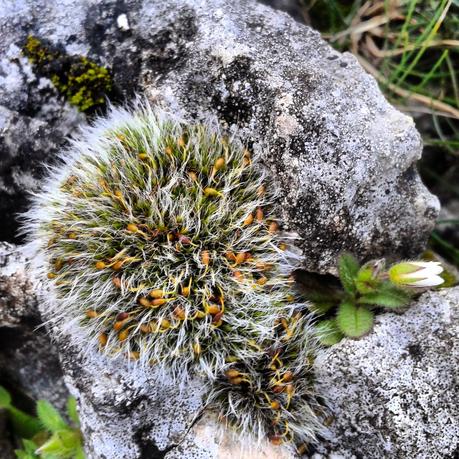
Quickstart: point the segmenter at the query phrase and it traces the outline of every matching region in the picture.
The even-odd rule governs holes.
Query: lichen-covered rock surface
[[[15,0],[4,4],[0,12],[0,144],[1,154],[0,209],[8,219],[1,231],[4,239],[13,239],[15,227],[13,214],[26,206],[24,191],[36,188],[42,170],[41,161],[51,161],[64,139],[83,119],[59,93],[50,80],[38,72],[21,52],[30,34],[69,55],[82,55],[110,70],[116,90],[128,100],[135,90],[170,105],[185,117],[196,120],[216,115],[224,125],[238,129],[251,148],[262,151],[264,159],[272,173],[273,186],[278,186],[281,192],[278,204],[279,214],[285,226],[299,232],[306,257],[306,269],[323,272],[332,269],[338,252],[348,249],[366,259],[383,254],[413,255],[422,248],[438,209],[438,202],[422,185],[414,165],[421,153],[421,141],[412,120],[398,112],[386,102],[373,78],[366,74],[351,55],[337,53],[321,39],[318,33],[296,22],[285,14],[253,1],[149,0],[111,1]]]
[[[317,367],[318,390],[329,399],[335,419],[330,426],[330,440],[319,447],[326,455],[332,452],[346,457],[413,459],[444,459],[457,457],[459,450],[459,287],[424,294],[405,314],[385,314],[378,317],[373,331],[361,340],[345,339],[331,349],[330,353]]]

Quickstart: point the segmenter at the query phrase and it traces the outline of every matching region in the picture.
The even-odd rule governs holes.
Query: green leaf
[[[15,454],[18,459],[36,459],[40,456],[36,456],[35,451],[38,447],[33,441],[26,439],[22,439],[22,449],[20,450],[14,450]]]
[[[356,258],[352,255],[348,253],[343,253],[339,258],[338,263],[338,267],[339,277],[341,281],[343,287],[346,292],[350,294],[354,294],[356,290],[355,282],[354,282],[360,267],[360,266]]]
[[[2,386],[0,386],[0,408],[9,408],[11,405],[11,396],[7,390]]]
[[[364,294],[372,292],[377,289],[381,282],[375,278],[374,273],[374,267],[370,264],[366,264],[361,267],[357,274],[355,283],[358,291],[360,294]]]
[[[69,397],[67,401],[67,406],[66,404],[67,412],[67,413],[69,417],[75,424],[75,425],[79,425],[79,416],[78,416],[76,400],[74,397]]]
[[[337,304],[332,302],[327,302],[323,301],[325,302],[312,302],[308,305],[308,309],[313,313],[317,315],[321,315],[325,314]]]
[[[338,327],[343,334],[353,338],[357,338],[362,336],[372,329],[374,318],[374,313],[363,306],[358,306],[350,301],[344,301],[339,305],[336,321]]]
[[[330,346],[335,344],[339,342],[344,336],[338,327],[334,319],[329,319],[327,320],[323,320],[318,322],[315,326],[317,332],[319,336],[319,339],[322,344],[326,346]]]
[[[56,409],[48,402],[44,400],[38,400],[36,409],[38,417],[42,424],[47,430],[51,432],[55,432],[64,429],[69,429],[67,424]]]
[[[15,434],[20,437],[26,438],[30,438],[42,430],[41,423],[34,417],[20,410],[13,406],[11,396],[7,390],[4,387],[0,386],[0,408],[5,408],[8,412],[9,418],[13,427]]]
[[[397,287],[392,285],[389,283],[385,283],[376,291],[368,293],[362,296],[358,301],[359,303],[364,304],[368,304],[386,307],[389,308],[396,308],[404,306],[408,304],[411,298],[409,294]]]
[[[57,431],[36,451],[42,456],[54,455],[58,457],[67,458],[75,458],[76,453],[81,447],[81,435],[79,431],[75,429],[66,429],[64,430]]]

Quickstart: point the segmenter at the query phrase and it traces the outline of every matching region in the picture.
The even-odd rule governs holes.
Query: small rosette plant
[[[329,345],[336,344],[343,336],[358,338],[369,332],[373,327],[375,312],[379,309],[399,309],[408,305],[414,293],[419,290],[440,285],[444,282],[440,275],[443,271],[441,264],[436,262],[408,261],[394,264],[386,271],[384,259],[367,263],[361,266],[355,257],[349,254],[342,254],[338,261],[338,269],[340,285],[329,285],[323,288],[317,286],[305,290],[306,297],[312,302],[311,308],[314,313],[323,317],[317,324],[317,328],[322,337],[322,343]]]

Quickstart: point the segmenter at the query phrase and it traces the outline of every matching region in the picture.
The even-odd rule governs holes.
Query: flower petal
[[[439,274],[443,272],[443,268],[440,262],[410,262],[411,265],[414,265],[423,268],[425,268],[421,271],[426,272],[426,271],[430,274],[438,275]]]
[[[421,279],[417,281],[408,283],[405,285],[412,287],[431,287],[435,286],[440,285],[444,282],[444,279],[439,276],[435,275],[434,275],[427,278]]]

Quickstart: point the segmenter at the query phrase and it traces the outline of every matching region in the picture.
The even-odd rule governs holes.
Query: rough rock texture
[[[381,94],[374,79],[363,71],[352,56],[334,51],[311,29],[296,22],[285,14],[249,0],[235,2],[228,0],[137,0],[115,1],[14,0],[5,3],[0,10],[0,145],[2,161],[0,168],[0,201],[9,221],[24,202],[24,190],[34,188],[40,174],[39,161],[50,159],[62,143],[64,135],[73,130],[80,119],[57,94],[50,81],[35,74],[20,51],[28,34],[47,40],[71,54],[82,54],[111,69],[119,92],[128,97],[135,89],[154,99],[161,99],[191,119],[203,119],[211,115],[217,116],[223,124],[239,129],[252,149],[262,152],[276,185],[280,187],[279,214],[284,224],[300,233],[308,270],[324,272],[333,268],[338,251],[348,249],[366,258],[384,254],[412,255],[421,249],[438,211],[438,202],[422,185],[414,165],[421,153],[421,141],[412,121],[389,105]],[[4,238],[11,238],[15,227],[11,224],[3,228]]]
[[[345,457],[415,459],[456,458],[459,454],[459,287],[441,291],[426,293],[405,314],[386,314],[378,317],[373,331],[365,338],[355,341],[346,339],[332,348],[330,354],[317,368],[317,378],[321,383],[318,389],[329,399],[335,419],[330,428],[330,440],[319,447],[328,454],[332,451]]]

